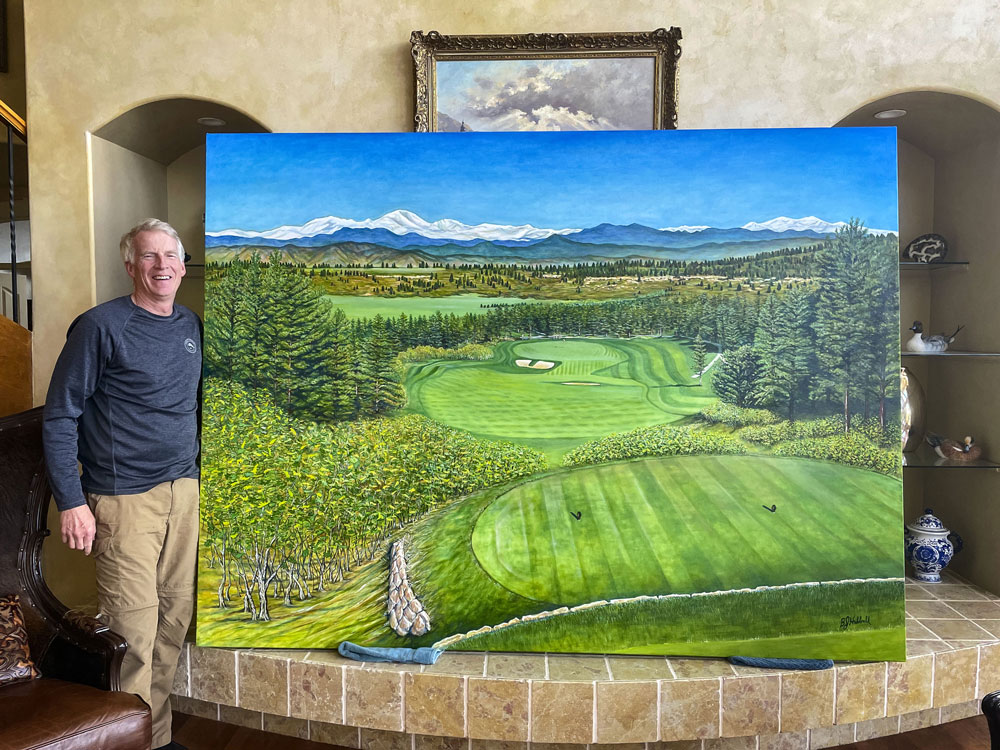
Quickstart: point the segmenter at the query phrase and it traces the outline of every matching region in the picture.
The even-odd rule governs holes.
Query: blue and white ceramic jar
[[[936,583],[941,581],[940,571],[947,566],[954,554],[962,549],[962,539],[956,534],[951,533],[928,507],[923,515],[914,522],[906,525],[905,541],[906,545],[905,557],[914,570],[914,577],[921,582]],[[953,536],[955,540],[954,545],[948,536]]]

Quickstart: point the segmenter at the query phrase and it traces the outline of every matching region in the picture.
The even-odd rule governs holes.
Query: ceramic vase
[[[949,531],[928,507],[922,516],[915,521],[906,525],[905,541],[906,545],[905,557],[912,567],[917,580],[927,583],[937,583],[941,581],[941,572],[948,564],[955,553],[962,549],[962,538]],[[954,545],[950,537],[954,537]]]
[[[911,371],[905,367],[901,367],[900,383],[901,427],[901,435],[902,451],[907,452],[914,451],[921,445],[924,435],[925,401],[923,389]]]

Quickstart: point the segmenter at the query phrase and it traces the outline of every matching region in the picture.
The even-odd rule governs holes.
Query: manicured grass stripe
[[[872,472],[809,460],[755,456],[680,456],[584,467],[520,485],[485,510],[473,536],[473,545],[484,568],[501,583],[521,595],[567,604],[648,593],[678,593],[810,581],[891,576],[899,574],[899,551],[894,545],[873,546],[856,544],[858,527],[880,526],[873,538],[894,534],[895,525],[882,522],[870,509],[899,500],[900,482]],[[530,568],[539,572],[532,581],[504,578],[512,563],[491,559],[491,550],[499,549],[488,537],[497,528],[489,519],[503,512],[506,503],[522,503],[528,542],[535,539]],[[593,517],[594,525],[572,519],[569,509]],[[762,495],[779,505],[774,515],[761,507]],[[521,539],[521,530],[508,531]]]

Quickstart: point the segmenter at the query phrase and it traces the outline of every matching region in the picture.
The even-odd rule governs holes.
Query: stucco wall
[[[679,123],[682,128],[830,126],[863,104],[903,90],[924,89],[958,92],[997,107],[1000,102],[1000,5],[983,0],[954,4],[931,0],[886,5],[857,0],[723,2],[719,0],[515,0],[461,3],[444,0],[277,0],[266,4],[237,0],[137,0],[133,2],[34,0],[25,7],[25,28],[35,306],[34,395],[40,404],[69,321],[96,301],[95,250],[86,134],[141,103],[181,95],[215,100],[245,112],[273,131],[403,131],[411,129],[413,98],[408,36],[414,28],[452,34],[644,30],[674,25],[684,29],[679,68]],[[951,171],[916,157],[912,178],[927,188],[914,193],[913,225],[925,223],[937,182],[950,180]],[[967,514],[983,528],[997,528],[1000,511],[989,505],[997,477],[991,472],[965,480],[963,488],[977,497]],[[953,397],[948,410],[972,416],[991,386],[977,365],[973,395]],[[978,583],[996,588],[997,554],[976,561]],[[183,213],[192,227],[191,207],[171,194],[169,213]],[[976,291],[985,292],[990,266],[978,273]],[[171,167],[176,179],[196,168],[187,162]],[[913,505],[920,503],[918,486],[907,489]],[[913,280],[914,287],[926,290],[926,280]],[[926,302],[906,304],[927,311]],[[993,151],[979,156],[996,161]]]
[[[916,87],[958,90],[990,102],[1000,101],[1000,6],[980,1],[953,6],[935,0],[881,5],[855,0],[737,3],[696,0],[659,1],[553,0],[455,4],[449,0],[347,0],[340,2],[279,0],[268,3],[139,0],[126,6],[107,0],[76,4],[55,0],[33,0],[25,9],[31,197],[37,264],[34,280],[36,306],[34,392],[40,402],[68,322],[95,301],[89,188],[85,135],[127,110],[149,100],[181,95],[210,98],[247,112],[275,131],[396,131],[410,129],[413,100],[408,38],[412,29],[460,33],[629,30],[678,25],[685,32],[679,78],[680,125],[686,127],[830,126],[859,105],[892,92]]]

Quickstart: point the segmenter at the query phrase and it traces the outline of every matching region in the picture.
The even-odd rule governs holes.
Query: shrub
[[[733,436],[687,426],[681,427],[665,425],[657,425],[615,434],[582,445],[568,453],[564,459],[564,465],[569,466],[598,463],[647,456],[685,455],[696,454],[743,454],[747,452],[746,446]]]
[[[483,361],[491,359],[493,355],[493,347],[486,345],[473,343],[456,348],[446,348],[423,345],[404,350],[397,355],[397,362],[401,364],[408,364],[438,359],[443,360],[472,360]]]
[[[764,409],[742,408],[719,401],[703,409],[700,414],[704,419],[712,423],[720,423],[735,427],[740,427],[746,425],[768,425],[778,423],[781,419],[771,412]]]
[[[852,432],[851,434],[802,440],[780,444],[774,448],[774,455],[801,457],[832,461],[843,464],[873,470],[886,475],[901,476],[901,458],[898,448],[894,450],[881,448],[863,436]]]
[[[747,441],[760,444],[773,445],[792,440],[799,440],[834,436],[843,433],[844,429],[843,420],[839,415],[813,420],[794,422],[783,421],[772,425],[752,425],[741,428],[738,432],[739,437]]]

